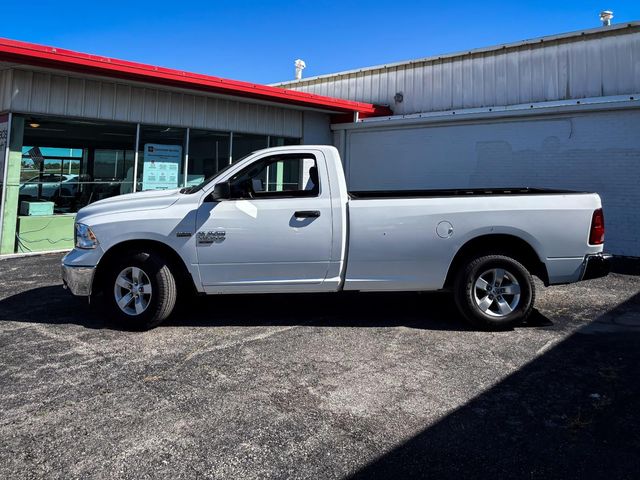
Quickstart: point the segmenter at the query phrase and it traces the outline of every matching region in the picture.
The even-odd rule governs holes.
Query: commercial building
[[[69,249],[73,244],[73,220],[78,209],[93,201],[138,190],[167,189],[196,184],[230,163],[255,150],[271,146],[305,143],[331,144],[330,115],[387,115],[390,110],[367,103],[337,99],[146,65],[10,40],[0,39],[0,152],[0,179],[2,189],[0,254]]]
[[[397,189],[531,186],[594,191],[600,194],[604,203],[607,226],[606,248],[614,254],[640,257],[640,22],[633,22],[451,54],[315,77],[277,84],[288,89],[359,101],[389,105],[395,115],[331,125],[335,144],[340,149],[345,163],[349,186],[353,189]]]
[[[602,196],[607,220],[607,249],[615,254],[640,257],[640,30],[640,23],[634,22],[479,49],[264,86],[0,39],[0,144],[7,143],[0,166],[2,193],[0,254],[71,248],[74,212],[92,201],[138,190],[173,188],[196,183],[251,151],[271,145],[320,143],[337,145],[343,157],[349,186],[353,189],[410,189],[532,186],[594,191]]]

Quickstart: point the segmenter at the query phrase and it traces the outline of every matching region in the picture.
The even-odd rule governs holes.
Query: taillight
[[[604,243],[605,227],[604,220],[604,216],[602,208],[601,208],[594,211],[592,218],[589,240],[589,244],[594,245],[599,245]]]

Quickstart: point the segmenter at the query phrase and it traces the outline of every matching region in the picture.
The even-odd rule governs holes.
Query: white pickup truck
[[[535,296],[534,274],[546,285],[561,284],[607,275],[611,256],[603,253],[604,219],[598,194],[518,188],[512,189],[348,192],[339,152],[331,146],[290,146],[258,150],[195,187],[165,191],[150,191],[123,195],[96,202],[77,212],[75,248],[63,258],[63,282],[75,295],[88,296],[101,291],[116,318],[135,328],[152,328],[171,315],[179,290],[191,290],[203,294],[279,293],[360,291],[452,291],[459,310],[466,319],[481,328],[502,329],[523,321],[532,312]]]

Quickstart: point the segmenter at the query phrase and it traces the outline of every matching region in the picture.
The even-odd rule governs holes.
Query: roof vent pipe
[[[611,24],[611,20],[613,17],[613,12],[609,10],[605,10],[600,12],[599,17],[602,23],[602,26],[610,26]]]
[[[295,80],[301,80],[302,78],[302,70],[306,68],[306,64],[303,60],[299,59],[298,59],[294,61],[295,69]]]

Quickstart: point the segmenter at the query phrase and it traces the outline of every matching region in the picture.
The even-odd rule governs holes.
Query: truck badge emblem
[[[203,244],[220,243],[225,240],[226,236],[226,231],[209,231],[205,232],[201,231],[197,233],[197,244]]]

